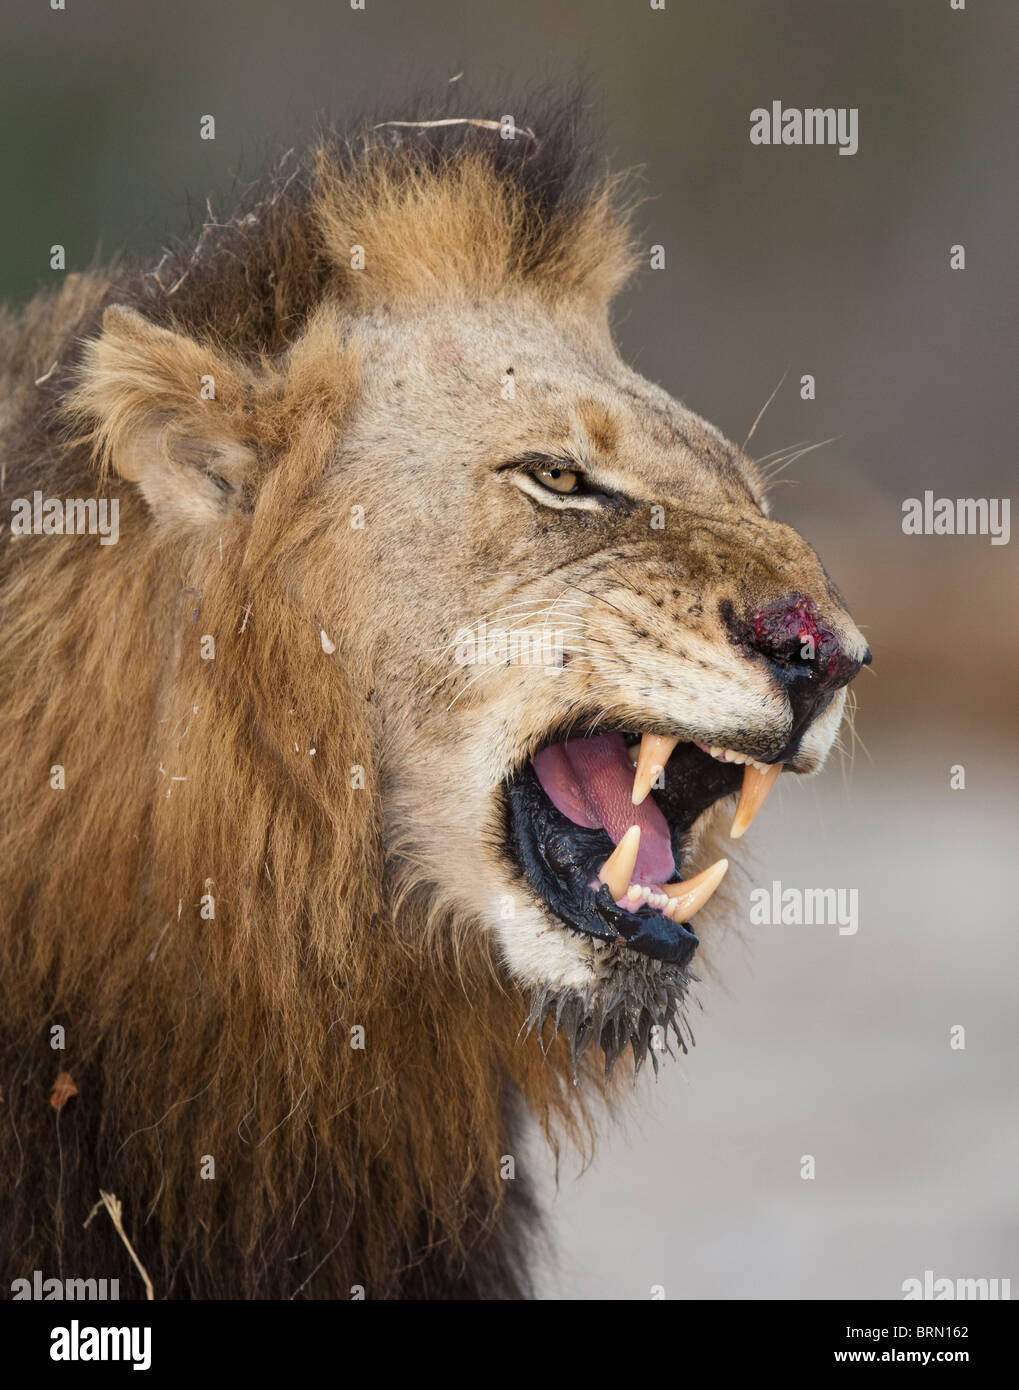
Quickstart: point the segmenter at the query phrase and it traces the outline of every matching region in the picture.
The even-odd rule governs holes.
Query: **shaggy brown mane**
[[[2,546],[2,844],[0,862],[0,1239],[6,1280],[32,1273],[119,1276],[124,1291],[141,1289],[113,1228],[84,1220],[103,1187],[123,1200],[126,1230],[161,1296],[344,1297],[358,1284],[371,1296],[512,1296],[528,1289],[530,1194],[516,1138],[523,1108],[580,1139],[585,1120],[564,1041],[520,1037],[529,1002],[499,982],[486,938],[458,923],[436,930],[426,883],[405,894],[397,913],[382,892],[382,807],[372,768],[376,744],[372,669],[345,662],[349,633],[338,632],[326,677],[317,620],[328,590],[346,597],[352,631],[372,618],[357,612],[358,571],[330,546],[320,474],[357,391],[356,350],[337,374],[331,325],[348,312],[416,303],[438,285],[470,295],[498,293],[525,279],[543,293],[606,302],[628,271],[631,257],[614,187],[587,169],[572,133],[573,117],[519,113],[516,141],[473,126],[380,129],[322,143],[314,160],[287,159],[243,207],[155,266],[73,276],[0,327],[6,495],[94,495],[97,457],[132,477],[125,440],[155,400],[184,409],[179,369],[138,365],[132,307],[156,328],[186,334],[195,343],[194,374],[211,367],[236,448],[259,454],[244,508],[224,521],[217,549],[161,531],[133,487],[120,485],[121,543],[106,550],[71,536]],[[58,1071],[71,1072],[79,1094],[60,1109],[47,1102]],[[217,660],[200,660],[196,634],[217,634]],[[425,967],[407,943],[423,933],[432,944]],[[365,270],[349,267],[354,244],[368,248]],[[516,1154],[517,1178],[500,1177],[504,1154]],[[367,769],[365,790],[351,790],[351,767]],[[64,1051],[50,1047],[54,1024],[67,1030]],[[50,787],[54,766],[66,769],[66,790]]]

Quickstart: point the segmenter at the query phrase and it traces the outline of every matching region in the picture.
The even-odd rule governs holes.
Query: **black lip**
[[[645,907],[633,913],[618,909],[604,885],[595,893],[588,885],[614,846],[606,831],[578,826],[558,811],[544,792],[530,761],[506,781],[508,843],[516,860],[534,890],[568,927],[606,941],[617,941],[635,951],[682,967],[690,960],[700,942],[688,924],[675,924],[654,909]],[[697,818],[717,800],[740,789],[743,767],[719,762],[690,742],[676,747],[666,768],[664,789],[651,793],[669,822],[676,877],[682,873],[683,837]]]

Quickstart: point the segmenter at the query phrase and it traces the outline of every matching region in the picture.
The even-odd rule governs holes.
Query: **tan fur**
[[[554,1135],[583,1136],[595,1072],[577,1089],[563,1038],[520,1036],[530,987],[547,983],[594,997],[615,969],[598,951],[548,920],[506,857],[498,787],[555,725],[601,717],[738,735],[745,727],[778,731],[786,714],[768,680],[733,648],[716,618],[721,596],[757,603],[793,587],[814,593],[847,642],[862,644],[812,552],[791,530],[763,516],[753,466],[718,433],[621,364],[606,333],[606,303],[631,267],[624,220],[605,184],[537,230],[525,195],[491,169],[476,141],[434,170],[390,150],[345,171],[323,154],[302,205],[264,204],[265,246],[240,221],[232,232],[276,297],[269,309],[242,302],[213,240],[158,283],[90,280],[7,327],[10,487],[94,491],[90,465],[121,500],[121,542],[105,551],[83,537],[6,538],[3,598],[0,958],[7,1119],[0,1142],[0,1189],[13,1273],[77,1260],[73,1273],[126,1274],[121,1251],[79,1228],[101,1184],[124,1199],[126,1225],[162,1295],[309,1296],[507,1294],[527,1286],[512,1216],[524,1187],[499,1176],[521,1106]],[[571,664],[556,676],[524,668],[456,669],[448,654],[460,628],[530,615],[567,627]],[[644,501],[635,514],[558,513],[523,493],[505,462],[551,448],[603,468],[608,484]],[[60,1062],[80,1089],[56,1121],[45,1097]],[[839,721],[839,699],[802,755],[804,771],[820,763]],[[28,377],[51,353],[62,361],[49,398]],[[14,359],[26,337],[39,345],[26,374]],[[649,504],[667,508],[667,531],[648,529]],[[51,1023],[67,1026],[66,1052],[49,1050]],[[66,767],[66,791],[50,789],[52,765]],[[365,246],[365,270],[349,269],[352,245]],[[203,1155],[215,1157],[216,1179],[199,1178]],[[215,636],[215,660],[200,658],[203,635]]]
[[[523,195],[512,184],[492,178],[488,160],[480,154],[462,157],[445,169],[441,178],[416,168],[411,153],[395,156],[386,151],[359,161],[361,177],[355,182],[338,175],[326,152],[320,153],[318,189],[314,205],[327,251],[342,278],[344,290],[356,310],[384,308],[408,313],[437,300],[489,298],[526,279],[532,291],[553,302],[573,298],[601,312],[635,268],[626,221],[619,212],[612,180],[592,190],[582,209],[570,209],[568,226],[546,225],[541,232],[548,248],[520,241],[520,230],[528,215]],[[348,269],[356,245],[367,249],[364,270]],[[537,262],[530,274],[528,260]]]

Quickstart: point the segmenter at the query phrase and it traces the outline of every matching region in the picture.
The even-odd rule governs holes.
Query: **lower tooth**
[[[692,916],[706,904],[718,887],[728,868],[728,859],[722,859],[689,880],[665,885],[663,889],[671,900],[677,920],[685,920]]]
[[[617,902],[627,894],[635,866],[639,850],[641,832],[639,826],[633,824],[625,833],[601,868],[599,875],[600,882],[608,886],[612,898]]]

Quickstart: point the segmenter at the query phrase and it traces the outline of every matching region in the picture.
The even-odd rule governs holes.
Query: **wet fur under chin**
[[[637,1072],[649,1055],[656,1073],[661,1055],[674,1055],[668,1039],[671,1031],[683,1054],[694,1041],[685,1010],[691,985],[699,978],[689,970],[646,957],[612,943],[604,950],[617,958],[607,963],[611,972],[608,981],[586,992],[537,986],[532,990],[526,1032],[536,1034],[544,1048],[560,1034],[566,1039],[575,1080],[579,1061],[593,1044],[601,1045],[607,1076],[625,1050],[631,1047]]]

